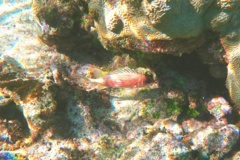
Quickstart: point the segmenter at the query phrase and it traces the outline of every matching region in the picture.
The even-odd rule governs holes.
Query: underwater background
[[[134,0],[20,0],[0,0],[0,160],[113,160],[165,160],[222,159],[235,160],[240,159],[240,142],[239,138],[240,116],[240,77],[239,73],[240,33],[240,1],[208,0]]]

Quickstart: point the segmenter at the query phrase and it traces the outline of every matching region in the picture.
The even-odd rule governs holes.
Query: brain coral
[[[240,68],[240,0],[121,0],[117,1],[111,0],[89,0],[89,12],[94,20],[94,24],[98,33],[99,38],[105,48],[119,50],[138,50],[149,53],[149,52],[158,53],[169,53],[175,55],[180,55],[183,53],[192,51],[204,43],[209,32],[216,34],[220,39],[222,45],[226,52],[226,60],[228,64],[227,85],[232,99],[240,108],[240,74],[238,71]]]

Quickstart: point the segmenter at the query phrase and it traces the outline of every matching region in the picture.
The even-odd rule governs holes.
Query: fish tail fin
[[[80,66],[76,65],[78,66],[74,66],[74,68],[72,68],[72,75],[81,75],[86,77],[95,79],[103,77],[105,74],[106,76],[106,72],[102,71],[102,70],[95,66],[94,65],[86,64],[87,65]]]
[[[75,66],[72,70],[70,78],[71,82],[80,86],[87,90],[101,89],[105,87],[104,76],[108,73],[103,71],[97,67],[93,65],[87,64],[88,65],[80,66]]]
[[[71,77],[71,81],[75,84],[76,84],[81,87],[82,87],[87,91],[96,90],[94,89],[101,90],[106,88],[106,86],[104,84],[104,79],[102,78],[97,79],[93,79],[86,77],[82,75],[72,75]]]
[[[98,68],[93,68],[92,71],[92,78],[94,78],[95,79],[104,77],[107,73]]]
[[[92,82],[88,79],[90,78],[84,77],[82,77],[76,80],[77,84],[81,86],[91,83]]]
[[[70,76],[69,80],[70,78],[70,82],[77,84],[80,86],[82,86],[82,84],[90,83],[90,82],[89,78],[86,77],[82,75],[73,74],[71,75]]]

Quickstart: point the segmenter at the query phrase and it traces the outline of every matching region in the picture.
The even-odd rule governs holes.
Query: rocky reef
[[[191,52],[202,45],[214,42],[208,38],[212,33],[212,37],[217,36],[225,50],[226,51],[225,60],[228,65],[228,70],[226,83],[233,101],[234,101],[238,107],[240,102],[239,89],[239,76],[237,71],[239,62],[240,31],[240,3],[238,0],[230,1],[215,1],[211,0],[207,1],[188,1],[182,0],[176,1],[146,0],[130,1],[132,0],[114,1],[91,0],[89,3],[89,14],[93,17],[95,26],[100,40],[106,49],[125,50],[139,50],[148,53],[166,53],[180,56],[184,53]],[[220,67],[212,66],[210,67],[214,70]],[[219,70],[223,68],[221,66]]]
[[[38,23],[41,27],[42,32],[39,33],[39,36],[43,42],[51,46],[56,46],[60,50],[66,50],[71,51],[77,48],[87,48],[91,46],[92,38],[93,40],[93,35],[86,31],[90,31],[90,25],[92,24],[92,20],[88,16],[88,6],[87,2],[83,0],[75,1],[51,1],[33,0],[32,7]]]
[[[0,116],[0,159],[69,159],[192,159],[239,159],[240,116],[238,107],[238,59],[239,45],[238,40],[239,20],[239,1],[177,1],[143,0],[131,1],[127,0],[117,1],[82,0],[74,1],[54,1],[36,0],[32,1],[8,1],[0,2],[0,36]],[[153,75],[153,81],[141,87],[119,88],[112,88],[100,83],[93,83],[89,80],[96,80],[109,73],[114,73],[125,66],[137,73],[144,75]],[[147,54],[143,52],[168,53],[173,55],[161,54]],[[225,78],[227,78],[227,86],[230,92],[230,98],[225,84]],[[105,49],[98,43],[97,36]]]

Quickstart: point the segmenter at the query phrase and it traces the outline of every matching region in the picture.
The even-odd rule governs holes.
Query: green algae
[[[159,119],[161,117],[161,113],[159,112],[154,112],[153,111],[152,116],[154,119]]]
[[[172,116],[178,114],[182,112],[182,107],[178,104],[179,103],[173,100],[169,100],[171,99],[167,100],[166,99],[165,104],[167,106],[166,110],[167,109],[168,116]]]
[[[193,118],[196,118],[200,113],[195,109],[191,109],[191,108],[187,110],[187,115]]]

